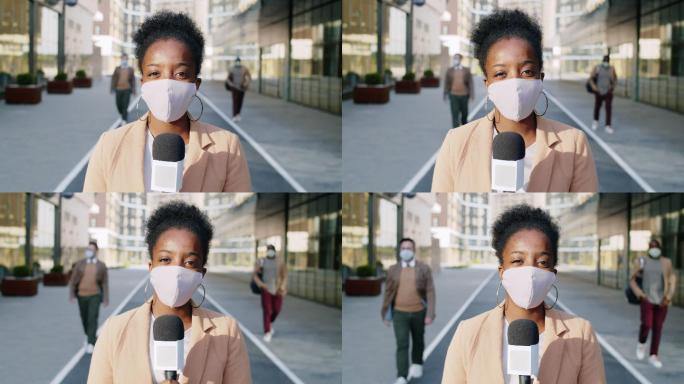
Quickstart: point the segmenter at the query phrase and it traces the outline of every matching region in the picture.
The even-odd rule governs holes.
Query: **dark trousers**
[[[96,335],[100,305],[101,301],[101,294],[95,294],[97,295],[85,296],[78,296],[78,301],[80,314],[83,327],[88,339],[88,343],[94,345],[96,341]]]
[[[468,109],[468,104],[469,96],[453,95],[449,94],[450,106],[451,110],[452,122],[452,128],[454,128],[467,123]]]
[[[599,120],[599,115],[601,106],[604,100],[605,101],[606,109],[606,125],[611,125],[612,108],[612,104],[613,96],[612,92],[602,95],[595,93],[594,116],[594,120],[597,121]]]
[[[241,112],[242,107],[245,94],[245,92],[243,91],[233,89],[231,92],[232,92],[232,98],[233,116],[240,114]]]
[[[404,312],[393,310],[393,326],[397,344],[396,355],[397,377],[408,377],[409,365],[408,355],[409,347],[409,337],[412,343],[411,356],[411,360],[412,364],[423,365],[424,338],[425,320],[426,311],[424,310],[417,312]]]
[[[274,295],[269,292],[265,289],[262,289],[261,294],[261,300],[263,315],[263,322],[264,332],[266,333],[271,331],[271,325],[276,319],[282,308],[283,299],[282,295]]]
[[[651,304],[646,298],[641,300],[640,308],[641,316],[641,322],[639,334],[639,342],[643,344],[647,341],[649,332],[652,328],[652,335],[650,351],[650,355],[657,355],[662,332],[663,324],[667,314],[667,306]]]
[[[127,122],[128,111],[128,107],[130,100],[131,90],[116,90],[116,104],[118,112],[124,122]]]

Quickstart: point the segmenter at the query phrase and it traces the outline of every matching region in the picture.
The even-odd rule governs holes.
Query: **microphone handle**
[[[532,383],[531,376],[519,375],[519,384],[530,384]]]
[[[177,371],[166,370],[164,373],[165,377],[165,380],[177,380]]]

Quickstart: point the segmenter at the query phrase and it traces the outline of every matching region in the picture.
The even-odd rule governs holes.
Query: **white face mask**
[[[85,256],[90,259],[94,257],[95,256],[95,252],[94,251],[90,249],[86,249],[85,252]]]
[[[459,66],[461,62],[461,60],[459,59],[454,58],[453,61],[453,66]]]
[[[524,266],[526,267],[515,267],[507,269],[503,274],[502,284],[509,296],[515,304],[522,308],[528,309],[535,308],[543,302],[549,291],[556,279],[555,273],[534,267]]]
[[[276,252],[272,250],[268,250],[270,251],[267,251],[267,257],[272,258],[276,256]]]
[[[414,255],[414,252],[410,250],[406,249],[403,249],[402,251],[401,249],[399,255],[402,260],[407,262],[413,259]]]
[[[191,102],[197,91],[196,84],[182,81],[167,79],[162,79],[145,82],[141,88],[141,95],[154,117],[165,122],[172,122],[177,120],[185,114]]]
[[[530,80],[515,78],[495,82],[487,88],[488,97],[494,104],[502,115],[511,120],[518,122],[527,117],[532,113],[539,97],[542,92],[542,81],[539,79]]]
[[[648,250],[648,254],[652,257],[655,258],[659,258],[661,255],[661,249],[659,248],[651,248]]]
[[[150,282],[154,289],[160,301],[170,307],[179,307],[188,302],[203,280],[203,277],[201,273],[183,267],[175,266],[160,266],[152,269],[150,273]]]
[[[128,61],[126,60],[122,60],[121,65],[121,67],[126,68],[128,64]]]

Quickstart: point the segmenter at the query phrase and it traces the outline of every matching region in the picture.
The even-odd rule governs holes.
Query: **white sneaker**
[[[271,341],[272,337],[272,332],[269,332],[265,333],[263,337],[264,341],[269,342]]]
[[[86,347],[85,353],[86,352],[88,354],[92,354],[94,350],[94,345],[92,344],[88,344]]]
[[[242,119],[241,118],[240,114],[238,114],[233,117],[233,121],[238,122]]]
[[[614,131],[609,124],[605,128],[606,133],[611,134],[615,133],[614,132]]]
[[[395,384],[406,384],[409,382],[403,377],[398,377],[394,383]]]
[[[647,346],[646,343],[638,343],[636,351],[636,355],[638,360],[642,360],[645,358]]]
[[[663,365],[662,364],[658,358],[657,355],[651,355],[649,358],[649,363],[653,366],[658,369],[662,368]]]
[[[594,120],[591,127],[593,131],[598,129],[599,122],[596,120]]]
[[[410,367],[409,372],[409,376],[412,378],[421,378],[423,374],[423,369],[422,365],[418,364],[412,364]]]

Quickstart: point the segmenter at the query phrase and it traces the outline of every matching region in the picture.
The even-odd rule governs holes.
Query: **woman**
[[[503,303],[498,303],[498,288],[495,308],[459,324],[448,350],[442,380],[442,384],[471,383],[518,383],[518,377],[506,374],[507,334],[508,323],[521,319],[527,319],[535,322],[539,330],[539,370],[534,382],[546,384],[597,384],[606,382],[601,350],[591,325],[588,321],[555,308],[555,302],[550,306],[545,306],[544,299],[555,281],[559,233],[558,228],[549,215],[540,209],[520,204],[504,212],[492,226],[492,243],[499,261],[499,279],[506,293]]]
[[[236,135],[225,130],[200,121],[201,116],[191,116],[187,110],[194,97],[201,103],[196,93],[201,83],[199,75],[203,59],[204,39],[198,28],[187,15],[163,11],[146,19],[134,36],[138,66],[141,72],[141,94],[151,113],[146,113],[135,121],[120,128],[102,134],[92,153],[85,178],[84,192],[138,192],[151,190],[152,151],[154,138],[159,134],[168,133],[180,135],[186,145],[181,192],[215,192],[228,191],[243,192],[251,190],[250,176],[244,152]]]
[[[673,270],[671,260],[662,254],[661,246],[658,240],[652,239],[649,244],[648,257],[641,257],[636,259],[633,272],[631,276],[630,285],[633,291],[640,300],[640,310],[641,322],[636,353],[639,360],[645,359],[648,335],[652,328],[652,336],[649,354],[649,363],[657,368],[662,368],[662,363],[658,357],[658,352],[663,326],[667,313],[668,307],[672,302],[672,297],[676,289],[676,276]],[[637,285],[636,278],[640,273],[642,278],[642,286]]]
[[[274,334],[274,330],[272,324],[276,319],[282,309],[283,299],[286,293],[287,279],[287,269],[285,263],[277,257],[275,246],[271,245],[267,245],[267,257],[258,259],[253,272],[253,278],[256,283],[261,289],[261,301],[263,317],[264,339],[266,342],[270,342]]]
[[[515,132],[522,136],[526,148],[524,162],[524,182],[519,192],[595,192],[598,187],[596,171],[589,144],[581,131],[561,123],[542,117],[548,108],[548,98],[541,114],[533,111],[538,99],[543,92],[542,85],[542,33],[539,25],[520,10],[498,10],[481,20],[472,33],[471,39],[475,47],[475,53],[484,74],[488,97],[494,104],[494,109],[482,118],[449,131],[439,152],[434,171],[432,192],[492,192],[491,177],[492,144],[494,136],[501,132]]]
[[[203,308],[190,299],[203,280],[213,228],[206,216],[197,208],[182,202],[171,202],[157,209],[149,219],[147,226],[146,241],[151,258],[149,266],[153,295],[142,306],[108,319],[96,344],[90,367],[88,383],[97,384],[130,383],[176,383],[176,381],[164,381],[164,372],[153,370],[151,359],[152,331],[155,318],[164,315],[176,315],[182,320],[185,331],[185,363],[178,383],[213,383],[234,384],[251,383],[250,365],[244,339],[234,319]]]

